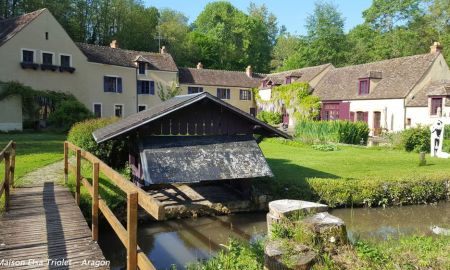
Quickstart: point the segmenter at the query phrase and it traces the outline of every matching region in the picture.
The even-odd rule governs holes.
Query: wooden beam
[[[80,195],[81,197],[80,190],[81,172],[81,150],[77,150],[76,153],[76,194],[75,198],[76,198],[77,205],[80,205]]]
[[[97,162],[93,164],[93,174],[92,179],[93,179],[92,210],[92,237],[94,241],[98,241],[98,211],[99,195],[98,197],[99,191],[98,192],[99,186],[99,165]]]
[[[5,208],[7,212],[9,208],[10,192],[10,153],[8,152],[6,152],[2,155],[4,155],[5,163],[5,170],[4,168],[5,178],[4,184],[5,192]]]
[[[13,186],[14,186],[15,171],[15,167],[16,149],[16,143],[14,142],[12,142],[11,147],[11,156],[10,173],[10,185]]]
[[[131,192],[127,194],[127,239],[128,237],[127,246],[127,270],[137,270],[137,219],[138,197],[138,192]]]
[[[69,151],[68,147],[68,143],[66,140],[64,143],[64,180],[66,185],[68,182],[68,151]]]

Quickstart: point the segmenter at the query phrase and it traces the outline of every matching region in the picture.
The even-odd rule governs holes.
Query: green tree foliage
[[[160,82],[157,83],[157,88],[159,89],[157,93],[162,102],[170,99],[176,96],[181,92],[181,88],[179,87],[174,83],[173,83],[169,86],[165,86]]]

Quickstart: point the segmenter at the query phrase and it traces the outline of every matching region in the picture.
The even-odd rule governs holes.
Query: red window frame
[[[359,87],[358,94],[361,95],[365,95],[369,94],[370,90],[370,80],[367,78],[362,78],[364,79],[359,79]]]
[[[433,115],[437,115],[438,109],[439,108],[441,108],[441,114],[442,112],[443,98],[441,97],[434,97],[432,98],[431,99],[431,107],[430,114]]]

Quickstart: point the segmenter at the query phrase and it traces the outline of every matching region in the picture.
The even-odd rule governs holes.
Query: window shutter
[[[227,99],[230,99],[230,89],[227,89],[226,91]]]
[[[350,112],[350,120],[351,122],[355,122],[355,112]]]
[[[108,92],[107,85],[107,78],[108,77],[104,76],[104,92]]]
[[[156,94],[155,93],[155,86],[154,81],[150,81],[150,89],[149,93],[152,95]]]
[[[364,122],[368,123],[368,114],[370,113],[366,112],[363,112]]]
[[[142,82],[141,81],[137,81],[137,94],[142,94]]]
[[[118,93],[122,93],[122,78],[117,78],[117,91]]]

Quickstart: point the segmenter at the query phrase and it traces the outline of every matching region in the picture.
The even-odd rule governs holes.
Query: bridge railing
[[[7,212],[9,208],[10,194],[10,187],[15,185],[14,184],[15,159],[16,155],[16,144],[14,141],[10,141],[0,152],[0,163],[4,161],[4,178],[0,185],[0,198],[5,192],[5,209]]]
[[[156,269],[146,255],[137,244],[137,214],[138,206],[140,206],[156,219],[159,220],[164,220],[164,208],[162,204],[144,191],[129,181],[102,161],[92,154],[67,141],[64,144],[64,172],[67,183],[68,173],[70,170],[76,176],[76,187],[75,198],[78,206],[80,202],[80,190],[81,184],[86,188],[92,199],[92,237],[94,241],[98,241],[98,215],[100,210],[126,248],[127,250],[127,270],[134,270],[138,268],[142,270]],[[127,195],[127,228],[124,227],[99,194],[99,174],[101,173],[109,179]],[[92,185],[86,178],[81,175],[81,159],[86,160],[92,164]],[[69,163],[70,150],[75,153],[75,166]]]

